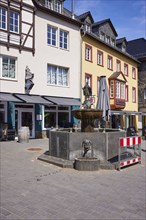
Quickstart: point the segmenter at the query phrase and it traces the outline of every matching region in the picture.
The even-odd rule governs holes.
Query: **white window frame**
[[[18,12],[11,10],[10,11],[9,23],[10,27],[10,32],[17,33],[19,33],[19,14]],[[15,17],[15,15],[18,15],[18,22],[17,19]],[[11,13],[13,13],[13,15],[11,18]],[[11,20],[12,17],[12,25],[10,21]],[[16,22],[17,20],[17,24]],[[12,30],[11,28],[12,26]],[[17,28],[18,30],[16,30]]]
[[[116,71],[119,72],[121,71],[121,61],[120,60],[116,60]]]
[[[116,81],[116,98],[120,99],[121,97],[121,91],[120,82],[118,81]]]
[[[58,29],[56,27],[49,25],[47,27],[47,43],[50,47],[51,46],[57,47],[57,39]],[[53,44],[54,39],[53,36],[55,35],[55,44]],[[49,37],[48,35],[50,34],[50,38]],[[49,40],[50,39],[50,43],[48,42]],[[55,34],[54,33],[53,31],[55,31]],[[49,30],[50,27],[50,32]]]
[[[52,85],[56,86],[69,87],[69,68],[57,66],[49,64],[47,66],[47,85]],[[63,69],[62,70],[62,71],[59,70]],[[66,72],[66,73],[64,72],[65,70]],[[49,69],[50,66],[50,70]],[[48,72],[50,71],[50,73]],[[63,83],[60,83],[61,82]]]
[[[16,80],[17,78],[17,59],[15,57],[1,56],[0,57],[0,78],[3,79]],[[3,76],[3,58],[9,59],[8,60],[8,76]],[[15,64],[15,70],[14,68],[15,72],[14,71],[15,76],[14,77],[10,77],[10,65],[13,65],[11,64],[10,64],[10,60],[14,60],[15,62],[14,66]],[[5,65],[7,65],[6,63]]]
[[[92,89],[92,75],[88,74],[85,74],[85,84],[88,83],[88,84]]]
[[[92,47],[88,45],[85,45],[85,60],[90,61],[92,61]]]
[[[125,99],[125,83],[121,82],[121,99]]]
[[[7,9],[3,7],[0,7],[0,15],[1,13],[0,20],[0,29],[5,30],[7,30]],[[2,15],[2,11],[3,9],[5,13],[3,14]],[[5,27],[3,29],[3,23]],[[3,20],[4,17],[4,22]]]
[[[103,52],[98,50],[97,53],[97,64],[101,66],[103,66]]]
[[[59,13],[62,13],[62,6],[60,1],[56,0],[54,2],[54,8],[53,6],[54,10],[55,11]]]
[[[107,61],[107,65],[108,69],[112,70],[113,64],[113,58],[110,56],[109,55],[107,59],[108,59]]]

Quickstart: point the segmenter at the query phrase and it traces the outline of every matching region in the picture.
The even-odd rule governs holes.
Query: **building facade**
[[[131,126],[134,126],[137,130],[138,114],[138,70],[137,72],[138,63],[137,59],[132,56],[126,52],[126,45],[127,43],[125,38],[117,40],[117,34],[112,22],[108,19],[98,22],[94,22],[90,11],[79,16],[78,18],[83,22],[84,26],[82,30],[82,88],[87,81],[92,90],[92,96],[93,108],[96,108],[98,97],[99,82],[100,76],[106,76],[107,84],[108,84],[110,101],[111,111],[111,118],[109,124],[110,127],[115,128],[119,128],[126,129]],[[82,93],[82,104],[84,101],[84,97]]]
[[[64,13],[63,8],[64,0],[57,1],[53,0],[49,1],[40,1],[34,0],[30,1],[22,0],[18,1],[12,0],[10,1],[2,0],[0,4],[0,10],[1,14],[0,21],[0,60],[1,64],[0,81],[0,124],[8,123],[11,128],[15,129],[17,134],[19,129],[23,126],[28,126],[30,130],[30,137],[32,138],[45,137],[49,129],[53,127],[65,127],[74,123],[74,119],[72,116],[71,110],[80,106],[80,73],[81,69],[80,62],[80,29],[81,23],[73,19],[68,17]]]
[[[140,129],[146,126],[146,39],[142,38],[138,38],[140,39],[135,39],[127,42],[127,49],[128,53],[129,53],[133,56],[138,59],[140,63],[139,62],[138,69],[138,111],[142,113],[139,116],[139,127]]]

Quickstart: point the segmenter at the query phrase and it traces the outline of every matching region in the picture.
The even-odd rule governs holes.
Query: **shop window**
[[[70,111],[70,107],[66,106],[46,106],[42,107],[44,108],[44,120],[43,125],[44,129],[50,129],[52,127],[68,127],[69,123]]]

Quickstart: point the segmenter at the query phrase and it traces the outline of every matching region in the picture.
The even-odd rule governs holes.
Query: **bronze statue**
[[[92,92],[91,88],[88,84],[88,82],[86,82],[85,86],[83,88],[83,94],[86,96],[84,97],[88,96],[86,97],[92,96]]]

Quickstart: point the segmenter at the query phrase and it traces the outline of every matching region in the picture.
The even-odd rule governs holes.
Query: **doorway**
[[[19,108],[15,110],[15,127],[18,135],[18,130],[22,127],[24,126],[29,127],[30,133],[30,138],[34,138],[35,136],[35,130],[34,115],[34,109],[24,108]]]

